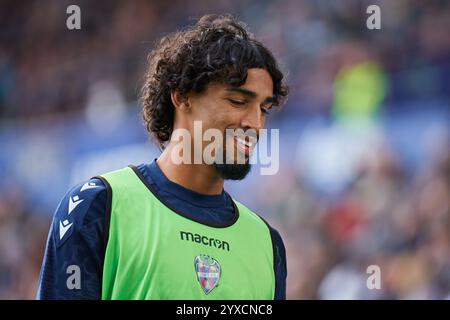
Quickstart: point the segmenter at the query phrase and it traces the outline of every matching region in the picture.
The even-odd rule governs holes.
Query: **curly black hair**
[[[173,129],[174,115],[174,107],[171,100],[171,92],[176,89],[182,94],[186,94],[192,91],[202,93],[210,82],[225,83],[232,86],[240,86],[245,83],[247,76],[247,70],[251,68],[261,68],[267,70],[271,77],[273,82],[274,105],[281,105],[286,99],[289,90],[283,79],[283,74],[279,69],[276,61],[271,52],[263,44],[256,40],[243,23],[228,15],[205,15],[194,25],[183,30],[164,37],[153,51],[148,55],[148,68],[145,75],[141,96],[141,103],[143,107],[143,117],[147,130],[157,141],[160,147],[164,149],[166,142],[170,140]]]

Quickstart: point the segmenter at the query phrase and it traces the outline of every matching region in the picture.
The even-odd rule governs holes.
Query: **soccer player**
[[[149,56],[149,64],[142,93],[143,117],[149,132],[157,141],[163,151],[159,157],[148,164],[127,167],[95,177],[76,186],[67,193],[56,210],[50,230],[39,280],[37,299],[286,299],[286,264],[285,249],[280,235],[261,218],[243,205],[234,200],[223,188],[225,179],[241,180],[246,176],[250,169],[249,159],[256,141],[246,137],[227,139],[225,133],[227,129],[258,130],[264,127],[267,114],[271,108],[281,104],[287,96],[287,86],[271,52],[248,32],[242,23],[229,16],[208,15],[203,17],[193,26],[165,37]],[[216,129],[224,133],[222,152],[233,149],[245,157],[245,162],[183,163],[174,163],[173,156],[177,144],[171,138],[174,130],[183,129],[194,136],[194,121],[201,121],[203,129]]]

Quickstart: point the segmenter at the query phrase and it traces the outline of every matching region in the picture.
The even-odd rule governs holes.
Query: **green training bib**
[[[102,285],[102,299],[240,299],[273,299],[275,291],[274,261],[272,242],[269,227],[260,217],[238,202],[234,202],[238,213],[236,221],[227,227],[214,227],[190,219],[170,208],[158,198],[136,169],[128,167],[102,175],[102,180],[106,182],[111,194],[109,233],[104,262]]]

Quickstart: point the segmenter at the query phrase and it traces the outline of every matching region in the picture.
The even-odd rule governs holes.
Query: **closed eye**
[[[239,105],[240,106],[245,105],[246,102],[241,100],[232,99],[228,98],[230,99],[226,99],[230,102],[235,105]]]

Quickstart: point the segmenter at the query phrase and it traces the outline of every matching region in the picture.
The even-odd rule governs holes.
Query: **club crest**
[[[195,258],[194,263],[197,276],[199,282],[205,294],[209,294],[214,288],[218,286],[221,274],[221,267],[219,263],[214,259],[206,255],[200,255]]]

